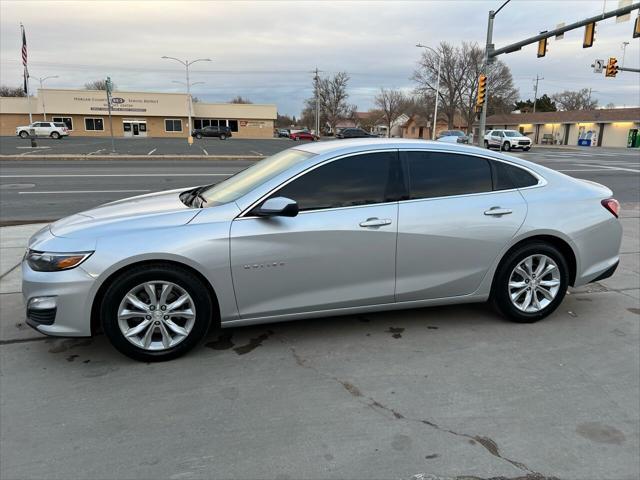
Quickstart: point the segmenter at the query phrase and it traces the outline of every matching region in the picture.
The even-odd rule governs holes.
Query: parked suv
[[[232,133],[229,127],[223,126],[208,126],[201,129],[194,129],[192,135],[199,139],[203,137],[217,137],[222,140],[232,137]]]
[[[22,138],[28,138],[32,129],[35,136],[45,136],[57,139],[70,135],[68,129],[65,123],[53,122],[46,122],[34,122],[27,126],[22,126],[16,127],[16,135]]]
[[[509,151],[512,149],[522,149],[526,151],[530,150],[532,144],[531,139],[517,131],[513,130],[491,130],[485,134],[484,143],[485,148],[497,147],[501,150]]]
[[[364,130],[360,128],[344,128],[336,134],[336,138],[344,139],[349,138],[360,138],[375,137],[379,136],[374,134],[369,133]]]

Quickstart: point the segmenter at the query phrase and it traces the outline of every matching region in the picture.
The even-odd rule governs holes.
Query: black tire
[[[198,133],[194,136],[198,139],[201,139],[202,138],[202,134],[200,133]]]
[[[486,149],[490,149],[489,142],[486,140],[484,140],[484,145]]]
[[[157,263],[135,267],[126,271],[113,280],[106,291],[100,306],[100,319],[105,334],[115,348],[125,355],[135,360],[150,362],[163,361],[174,359],[188,352],[205,336],[215,314],[211,297],[207,288],[199,278],[188,270],[178,267],[161,263]],[[172,282],[186,291],[192,298],[195,306],[196,314],[195,322],[187,337],[175,346],[165,350],[150,351],[136,346],[126,339],[119,328],[117,316],[121,301],[130,290],[143,283],[156,280]]]
[[[19,136],[24,139],[28,138],[29,136],[28,132],[23,130],[24,131],[20,131]]]
[[[551,314],[563,300],[568,286],[569,274],[569,268],[566,260],[561,252],[552,245],[539,241],[534,241],[522,245],[505,256],[501,262],[494,276],[490,301],[499,312],[509,320],[518,323],[532,323],[540,320]],[[537,254],[543,254],[552,259],[557,264],[560,275],[560,286],[555,298],[543,309],[534,313],[530,313],[520,310],[512,303],[509,292],[509,278],[516,265],[528,257]]]
[[[502,146],[502,150],[505,151],[509,151],[511,150],[511,146],[509,142],[504,142]]]
[[[50,137],[54,139],[58,139],[62,137],[61,136],[57,131],[56,133],[55,131],[50,134]]]
[[[220,134],[219,138],[221,139],[219,140],[226,140],[227,136],[224,134]]]

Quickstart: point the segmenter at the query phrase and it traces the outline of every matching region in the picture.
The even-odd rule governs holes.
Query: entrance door
[[[133,128],[133,136],[138,136],[140,132],[139,128],[139,124],[137,122],[132,124]]]
[[[277,190],[271,197],[286,197],[297,201],[301,212],[295,217],[255,217],[250,214],[234,221],[231,228],[231,267],[239,313],[245,319],[394,302],[395,268],[398,197],[400,169],[396,151],[355,155],[334,160],[308,172]]]

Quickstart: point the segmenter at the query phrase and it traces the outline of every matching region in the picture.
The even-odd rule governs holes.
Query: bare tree
[[[96,80],[89,82],[85,83],[84,87],[88,90],[105,90],[107,89],[107,85],[106,80],[98,79],[100,80]],[[116,90],[116,86],[113,82],[112,85],[112,90]]]
[[[320,103],[320,109],[331,129],[335,133],[337,123],[341,120],[352,117],[356,107],[347,103],[348,96],[347,87],[349,77],[346,72],[340,72],[332,77],[320,78],[317,84],[318,92]]]
[[[239,95],[229,101],[229,103],[234,104],[251,104],[254,103],[250,100]]]
[[[551,97],[557,104],[560,110],[570,111],[575,110],[594,110],[598,105],[598,101],[591,99],[590,89],[585,88],[577,91],[568,91],[568,90],[552,95]]]
[[[439,95],[439,102],[440,110],[447,120],[448,128],[453,129],[455,117],[458,107],[460,95],[470,62],[462,61],[460,50],[449,43],[442,41],[435,52],[431,50],[425,50],[422,54],[417,67],[411,78],[418,84],[416,91],[421,94],[435,94],[437,84],[439,59],[442,55]]]
[[[27,95],[24,91],[23,87],[11,87],[3,85],[0,88],[0,97],[24,97]]]
[[[387,136],[391,137],[391,128],[393,123],[400,115],[405,102],[405,95],[399,90],[388,89],[381,88],[380,93],[375,97],[374,101],[376,105],[380,110],[383,118],[387,127]]]

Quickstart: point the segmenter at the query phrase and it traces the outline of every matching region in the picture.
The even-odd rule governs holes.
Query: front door
[[[396,292],[398,301],[424,300],[467,295],[475,292],[491,265],[523,223],[527,209],[521,194],[513,188],[507,168],[514,168],[498,162],[494,165],[485,158],[469,155],[434,152],[400,152],[408,171],[411,200],[400,202],[398,224],[397,283]]]
[[[133,136],[137,136],[140,134],[139,125],[137,122],[135,122],[132,124],[133,130]]]
[[[297,202],[301,211],[296,217],[280,217],[261,218],[250,215],[233,221],[231,229],[231,267],[240,317],[246,319],[394,302],[398,196],[400,169],[396,151],[354,155],[330,161],[291,181],[269,196],[291,198]]]

